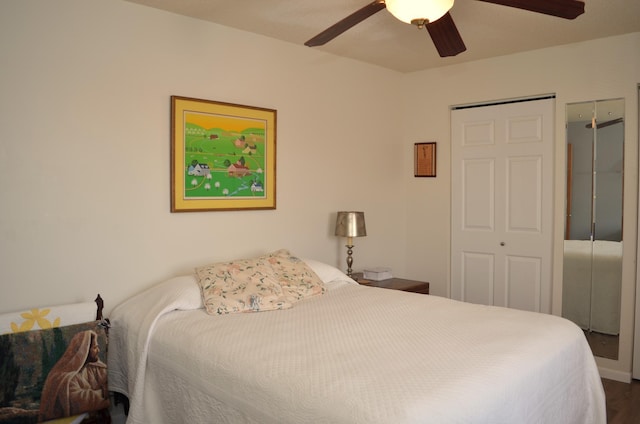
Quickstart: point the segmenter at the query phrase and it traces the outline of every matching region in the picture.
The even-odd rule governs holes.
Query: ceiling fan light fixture
[[[447,13],[453,6],[455,0],[385,0],[387,10],[395,17],[401,21],[406,23],[421,22],[428,23],[436,21]]]

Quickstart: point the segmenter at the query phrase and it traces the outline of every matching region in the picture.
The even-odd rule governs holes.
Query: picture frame
[[[276,131],[277,111],[272,109],[171,95],[171,212],[219,211],[276,209]]]
[[[436,142],[421,142],[414,144],[414,177],[436,177]]]

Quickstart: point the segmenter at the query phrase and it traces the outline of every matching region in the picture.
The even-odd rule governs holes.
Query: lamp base
[[[350,244],[346,245],[347,249],[347,257],[346,261],[347,265],[347,276],[353,279],[352,272],[353,256],[352,258],[353,249],[354,245],[348,245]]]

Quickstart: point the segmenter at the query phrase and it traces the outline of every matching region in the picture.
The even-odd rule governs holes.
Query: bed
[[[173,277],[123,302],[112,311],[109,352],[109,388],[130,398],[127,423],[308,423],[545,423],[582,424],[607,422],[604,393],[593,356],[580,329],[570,321],[555,316],[459,302],[445,298],[358,285],[339,270],[321,262],[306,259],[302,262],[323,282],[323,293],[300,300],[288,308],[252,313],[208,314],[201,284],[196,274]]]

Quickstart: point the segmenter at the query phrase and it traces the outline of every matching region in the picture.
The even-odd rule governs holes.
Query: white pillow
[[[357,284],[357,282],[350,278],[345,274],[337,268],[322,262],[317,261],[312,259],[308,259],[304,258],[304,262],[313,270],[324,283],[327,283],[333,281],[341,281],[350,283]]]

